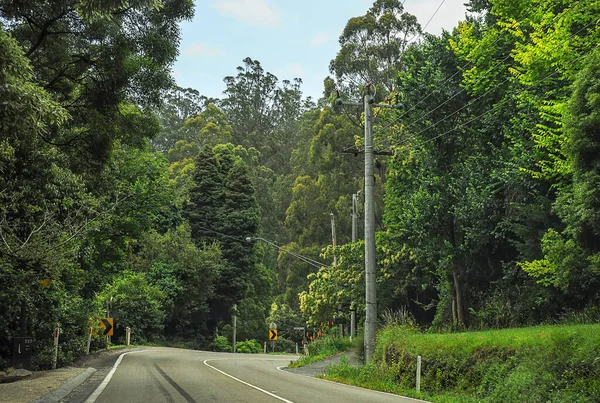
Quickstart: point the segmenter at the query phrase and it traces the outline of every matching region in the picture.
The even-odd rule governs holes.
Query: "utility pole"
[[[355,194],[353,194],[352,199],[352,242],[356,243],[358,239],[358,215],[357,211],[358,203],[358,196],[361,192],[360,190]],[[356,329],[356,314],[354,304],[352,304],[351,315],[351,321],[350,336],[351,340],[355,335]]]
[[[336,238],[335,221],[335,217],[332,211],[330,214],[331,223],[332,235],[332,243],[334,248],[333,259],[333,264],[336,269],[337,266],[337,261],[335,252],[336,244]]]
[[[365,189],[365,261],[366,291],[365,296],[366,300],[365,339],[365,361],[369,362],[372,360],[375,348],[374,344],[376,335],[377,315],[376,294],[375,227],[374,200],[374,170],[372,118],[373,109],[372,108],[373,98],[370,94],[370,86],[367,85],[364,100],[365,137],[364,141],[365,171],[364,185]]]
[[[357,242],[358,238],[358,215],[357,211],[358,199],[358,195],[359,195],[361,191],[356,192],[358,193],[352,195],[352,243]]]
[[[233,343],[233,353],[236,353],[236,349],[237,323],[237,304],[234,304],[233,311],[234,309],[233,316],[233,335],[232,339]]]
[[[330,214],[332,233],[332,243],[334,248],[333,255],[333,262],[334,268],[337,268],[337,262],[336,253],[335,249],[337,245],[336,240],[335,220],[335,216],[333,212],[330,213]],[[343,338],[343,326],[342,324],[338,324],[339,332],[339,336]],[[341,307],[342,306],[338,305],[338,316],[341,312]]]
[[[365,293],[366,311],[364,337],[365,361],[370,362],[373,358],[375,347],[375,340],[377,325],[376,267],[375,223],[374,184],[374,155],[379,153],[374,152],[373,143],[373,107],[381,108],[400,109],[401,105],[374,104],[375,99],[370,93],[372,84],[365,84],[365,95],[362,103],[344,101],[339,98],[335,100],[335,105],[364,106],[365,132],[364,146],[365,166],[365,204],[364,208],[365,222],[364,232],[365,244]]]

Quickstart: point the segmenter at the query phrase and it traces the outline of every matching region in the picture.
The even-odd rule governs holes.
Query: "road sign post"
[[[132,328],[128,327],[126,329],[126,346],[129,347],[130,343],[130,339],[131,329]]]
[[[103,335],[108,336],[113,336],[114,330],[114,323],[113,318],[104,318],[100,320],[100,327],[104,329],[103,334]]]
[[[52,364],[52,369],[56,369],[57,364],[58,352],[58,345],[59,339],[60,329],[57,327],[54,332],[54,354]]]
[[[113,330],[114,324],[113,318],[102,318],[100,321],[100,327],[104,329],[103,334],[104,335],[106,336],[107,340],[107,351],[109,348],[110,340],[110,336],[114,335],[113,334]]]
[[[86,355],[89,355],[90,351],[91,339],[92,335],[93,327],[90,326],[88,336],[86,350]]]
[[[417,356],[417,360],[416,379],[416,391],[419,392],[420,392],[421,379],[421,355]]]
[[[278,337],[278,333],[277,326],[275,322],[272,322],[270,323],[269,340],[271,340],[272,348],[272,352],[274,352],[275,348],[275,341],[276,341]]]

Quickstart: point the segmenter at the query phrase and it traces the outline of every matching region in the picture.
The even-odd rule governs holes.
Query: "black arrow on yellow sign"
[[[112,336],[113,334],[113,318],[102,318],[100,322],[100,326],[105,329],[104,330],[103,335],[108,336]]]
[[[278,340],[278,330],[276,329],[271,329],[269,333],[269,340],[274,341]]]

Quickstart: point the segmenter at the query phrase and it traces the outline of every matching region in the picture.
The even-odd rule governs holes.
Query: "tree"
[[[598,201],[598,186],[600,182],[600,173],[598,161],[598,151],[600,147],[600,139],[598,135],[600,105],[598,102],[600,94],[596,78],[600,70],[600,53],[596,50],[585,59],[585,66],[579,74],[574,85],[574,90],[564,117],[565,123],[565,142],[568,146],[566,152],[572,177],[572,183],[562,187],[555,203],[555,207],[564,227],[561,231],[550,227],[542,239],[543,259],[522,263],[521,267],[541,284],[558,289],[577,307],[598,299],[598,275],[600,271],[600,250],[597,245],[600,234],[600,205]]]
[[[127,130],[120,130],[132,116],[123,116],[121,108],[131,103],[143,107],[159,104],[162,92],[172,85],[169,66],[176,58],[179,39],[179,21],[193,17],[193,6],[191,1],[170,0],[161,2],[144,0],[130,2],[61,0],[57,2],[24,2],[0,1],[0,15],[6,31],[10,32],[23,48],[35,72],[35,81],[53,95],[71,115],[70,123],[59,130],[54,130],[42,136],[45,141],[60,145],[63,152],[71,153],[75,167],[94,170],[108,159],[114,138],[123,143],[141,145],[145,137],[155,136],[157,126],[149,123],[154,119],[151,111],[146,110],[132,122]]]
[[[261,154],[261,163],[277,173],[286,173],[289,161],[289,154],[294,143],[294,122],[312,102],[303,100],[300,88],[301,80],[296,78],[292,81],[284,80],[280,86],[279,81],[275,75],[265,71],[259,61],[246,58],[243,65],[237,68],[238,73],[235,77],[229,76],[224,79],[226,87],[221,105],[232,126],[233,142],[248,148],[255,147]]]
[[[373,5],[364,16],[356,17],[349,20],[339,40],[341,48],[336,57],[330,64],[330,72],[335,75],[339,89],[346,95],[353,95],[358,93],[359,87],[370,82],[382,90],[382,99],[389,93],[395,90],[395,82],[397,73],[402,70],[403,59],[404,53],[412,40],[420,34],[421,29],[415,16],[404,12],[403,3],[399,0],[376,0]]]
[[[124,335],[126,327],[130,327],[132,332],[138,340],[156,340],[162,335],[164,315],[162,307],[162,302],[164,295],[157,287],[149,284],[146,277],[143,273],[136,273],[125,271],[116,276],[111,283],[100,293],[95,296],[96,310],[102,315],[107,303],[112,300],[111,305],[111,315],[114,319],[115,332]]]
[[[213,329],[221,321],[229,321],[232,306],[242,300],[247,293],[251,274],[255,269],[256,261],[252,244],[246,241],[246,237],[253,237],[257,234],[259,222],[259,212],[254,195],[254,190],[249,176],[247,167],[241,158],[235,155],[233,144],[216,146],[213,150],[206,145],[195,160],[194,185],[190,192],[190,202],[184,207],[184,213],[190,223],[193,238],[199,243],[217,240],[221,246],[223,257],[227,263],[221,272],[219,279],[215,286],[215,294],[210,303]]]
[[[185,122],[201,113],[204,108],[215,101],[200,95],[198,91],[190,88],[174,87],[165,94],[163,103],[155,110],[161,126],[160,132],[156,137],[152,139],[151,143],[156,150],[165,153],[175,146],[176,142],[182,140],[189,140],[194,134],[185,129]]]
[[[209,301],[214,295],[216,284],[225,264],[223,260],[221,251],[217,244],[204,244],[201,248],[196,246],[191,238],[191,231],[185,223],[167,231],[163,236],[153,230],[146,232],[139,240],[139,251],[133,258],[132,266],[137,270],[146,273],[149,283],[159,288],[164,294],[163,308],[165,312],[165,335],[169,337],[176,337],[193,339],[202,344],[206,342],[207,336],[211,334],[208,327],[209,313]]]

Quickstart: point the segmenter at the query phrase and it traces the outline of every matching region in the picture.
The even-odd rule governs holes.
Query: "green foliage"
[[[169,337],[185,337],[194,339],[200,342],[204,342],[208,331],[206,322],[209,315],[208,301],[214,296],[215,284],[225,266],[220,249],[217,244],[205,245],[201,248],[197,247],[192,240],[190,230],[187,225],[181,225],[173,229],[168,230],[163,236],[154,231],[150,231],[142,235],[139,241],[140,250],[134,264],[136,269],[146,272],[150,283],[156,286],[163,292],[165,297],[163,304],[166,316],[165,321],[165,335]]]
[[[230,352],[232,351],[232,347],[228,340],[225,336],[217,335],[213,341],[211,345],[211,349],[214,351],[223,352]]]
[[[231,315],[230,309],[248,296],[253,297],[252,290],[261,289],[260,284],[266,276],[260,273],[261,267],[257,263],[252,243],[247,241],[245,237],[253,237],[257,235],[259,223],[259,212],[247,166],[241,157],[236,154],[237,150],[232,144],[223,144],[211,148],[205,145],[195,160],[193,178],[195,183],[190,191],[190,200],[184,208],[184,214],[189,220],[193,239],[197,242],[219,242],[223,257],[227,264],[223,267],[215,284],[214,295],[209,302],[211,327],[216,328],[219,323],[229,322]],[[267,311],[268,301],[262,306],[262,312]]]
[[[237,68],[238,73],[235,77],[229,76],[224,78],[226,88],[224,92],[225,96],[221,103],[232,127],[233,141],[247,148],[254,147],[261,153],[263,164],[279,173],[284,173],[289,162],[290,142],[289,134],[294,128],[294,122],[311,104],[310,100],[302,100],[302,94],[300,90],[301,80],[296,77],[293,81],[283,80],[280,86],[277,76],[264,70],[259,61],[245,58],[244,65]]]
[[[353,346],[353,343],[349,337],[338,337],[327,335],[313,341],[308,344],[309,355],[304,355],[297,360],[290,363],[287,367],[294,368],[301,367],[324,359],[342,352],[350,350]]]
[[[595,325],[575,326],[538,327],[478,333],[462,333],[443,335],[427,335],[406,331],[397,327],[385,328],[377,337],[376,362],[382,365],[401,386],[408,388],[414,384],[414,371],[417,354],[422,356],[422,387],[429,393],[436,394],[457,393],[468,398],[476,398],[481,401],[538,401],[542,400],[567,401],[575,394],[580,400],[596,400],[600,391],[597,384],[586,381],[595,377],[600,368],[589,355],[597,347],[599,327]]]
[[[596,78],[600,68],[600,57],[596,50],[585,59],[586,65],[580,72],[574,85],[574,90],[564,117],[568,148],[566,154],[569,159],[572,182],[563,185],[554,204],[564,229],[560,232],[552,228],[548,229],[541,240],[543,259],[521,263],[522,268],[530,275],[536,278],[539,283],[556,288],[575,301],[584,301],[597,298],[597,284],[600,271],[597,242],[600,237],[600,226],[598,218],[600,207],[597,202],[598,169],[597,148],[600,143],[596,133],[599,122],[598,113],[600,105],[598,101],[599,91]]]
[[[164,324],[164,311],[161,304],[165,296],[159,288],[150,284],[143,273],[135,273],[128,270],[114,277],[112,283],[107,285],[95,298],[96,317],[100,316],[108,304],[111,315],[114,319],[115,332],[123,334],[126,328],[130,327],[133,335],[139,340],[153,340],[161,337]]]
[[[394,90],[396,73],[402,69],[402,61],[404,52],[409,45],[409,41],[421,32],[421,28],[417,21],[416,17],[404,11],[403,4],[400,0],[375,0],[373,5],[364,16],[352,18],[347,23],[339,40],[341,48],[336,57],[330,64],[330,69],[345,90],[358,83],[363,84],[370,82],[380,86],[381,92],[389,93]],[[356,88],[351,92],[346,92],[352,94],[356,92]]]
[[[486,402],[554,401],[560,402],[597,400],[600,393],[600,385],[595,380],[600,370],[597,360],[589,356],[598,346],[598,333],[600,329],[597,325],[581,326],[550,326],[487,332],[434,335],[411,331],[397,326],[385,327],[378,335],[375,361],[367,365],[352,367],[345,363],[330,366],[324,378],[373,389],[434,401],[455,402],[473,401]],[[421,394],[414,392],[416,355],[422,356]]]
[[[326,255],[337,254],[337,266],[323,267],[316,273],[312,273],[308,277],[310,283],[308,292],[304,291],[299,294],[300,304],[300,309],[309,326],[315,326],[338,317],[338,306],[344,306],[360,312],[364,309],[364,272],[362,268],[364,264],[364,242],[347,244],[333,250],[333,248],[327,250]],[[343,318],[349,321],[349,315],[347,311]]]
[[[208,346],[213,334],[231,337],[231,314],[237,313],[239,339],[264,340],[269,322],[279,323],[282,349],[291,349],[300,336],[293,327],[348,320],[350,307],[362,318],[364,296],[363,243],[349,243],[351,199],[363,187],[363,169],[357,158],[363,147],[362,111],[303,100],[300,80],[280,80],[254,60],[244,59],[235,76],[226,77],[223,100],[205,98],[196,90],[173,87],[169,69],[177,54],[179,22],[193,15],[191,0],[140,1],[16,2],[0,0],[0,304],[5,325],[0,332],[0,367],[8,363],[10,338],[23,333],[36,337],[36,367],[47,367],[52,355],[51,336],[54,326],[63,328],[58,362],[64,365],[77,357],[90,324],[94,327],[108,297],[113,296],[118,341],[124,325],[130,324],[137,340],[164,338],[198,348]],[[469,0],[467,7],[475,13],[450,32],[421,36],[419,25],[398,0],[376,0],[363,16],[350,19],[340,37],[340,50],[330,66],[335,79],[325,79],[326,97],[357,98],[371,80],[378,103],[402,103],[403,109],[378,109],[374,121],[376,150],[393,151],[393,157],[376,156],[376,196],[378,305],[381,323],[402,324],[405,328],[426,327],[433,333],[451,329],[512,327],[566,319],[579,323],[596,321],[600,279],[599,110],[599,1],[569,3],[564,0]],[[568,363],[570,374],[548,369],[537,379],[531,371],[548,363],[504,361],[504,346],[492,346],[490,364],[458,378],[474,358],[462,347],[449,343],[458,353],[439,348],[456,359],[446,363],[432,351],[438,370],[427,375],[431,384],[491,400],[584,400],[595,386],[578,376],[587,370]],[[391,390],[407,376],[396,362],[358,369],[342,364],[335,371]],[[393,359],[413,360],[385,333]],[[337,247],[331,248],[330,213],[336,215]],[[245,241],[260,236],[282,247]],[[310,357],[331,353],[341,346],[330,346]],[[103,347],[104,339],[95,336],[91,347]],[[313,259],[311,265],[293,254]]]
[[[263,352],[263,348],[256,340],[252,339],[250,340],[242,341],[236,343],[236,352],[241,353],[249,353],[256,354],[261,353]]]
[[[172,84],[169,67],[176,57],[180,34],[178,23],[193,16],[193,5],[191,1],[170,0],[161,3],[163,7],[155,7],[156,1],[137,1],[129,3],[106,1],[81,2],[74,6],[68,0],[49,3],[29,2],[20,6],[10,1],[2,1],[0,7],[5,30],[10,32],[23,48],[35,71],[37,82],[48,90],[68,111],[72,117],[68,126],[47,134],[44,139],[55,144],[69,145],[60,150],[71,156],[80,169],[95,170],[109,158],[115,138],[126,144],[141,146],[146,138],[156,134],[158,127],[152,113],[146,107],[160,103],[161,92]],[[144,114],[132,115],[123,112],[124,105],[142,105]]]
[[[326,373],[319,376],[322,378],[346,384],[358,386],[363,388],[398,394],[404,396],[422,399],[429,397],[423,393],[416,393],[413,388],[407,388],[399,385],[389,373],[383,368],[376,364],[369,364],[362,366],[353,366],[343,362],[339,364],[333,364],[328,367]]]
[[[282,337],[278,337],[278,339],[275,343],[275,352],[286,353],[295,353],[296,346],[296,342],[293,341]],[[299,345],[299,351],[301,348],[300,343]]]

